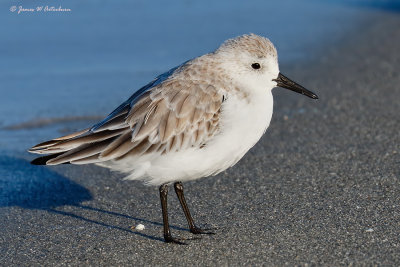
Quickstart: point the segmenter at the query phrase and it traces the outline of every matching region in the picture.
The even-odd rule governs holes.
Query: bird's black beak
[[[312,92],[306,89],[300,85],[293,81],[288,78],[281,73],[280,72],[278,76],[275,80],[274,78],[273,81],[277,82],[277,86],[280,87],[288,89],[293,91],[307,96],[314,99],[318,99],[318,96]]]

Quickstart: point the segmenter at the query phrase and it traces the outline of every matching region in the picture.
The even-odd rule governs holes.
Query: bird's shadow
[[[154,222],[149,220],[133,217],[123,214],[92,207],[80,203],[94,199],[88,189],[45,167],[32,165],[26,160],[10,156],[0,155],[0,207],[7,207],[16,206],[27,209],[38,209],[47,211],[51,213],[67,216],[102,226],[127,232],[154,240],[163,241],[163,239],[131,230],[131,229],[113,225],[89,219],[71,212],[61,211],[55,208],[59,206],[67,205],[95,212],[105,213],[114,216],[122,217],[162,227],[162,223]],[[172,226],[170,227],[180,230],[186,230],[180,227]]]

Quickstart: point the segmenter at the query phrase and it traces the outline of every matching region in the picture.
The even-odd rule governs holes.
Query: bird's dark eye
[[[254,69],[259,69],[261,67],[259,63],[254,63],[250,66]]]

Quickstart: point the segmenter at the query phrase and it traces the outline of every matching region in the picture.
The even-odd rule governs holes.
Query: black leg
[[[196,234],[215,234],[211,232],[205,232],[207,231],[201,229],[197,227],[196,226],[191,215],[184,196],[183,188],[183,184],[181,182],[178,182],[174,183],[174,188],[178,198],[182,207],[189,226],[190,230],[191,233]]]
[[[167,201],[168,189],[168,184],[164,184],[159,187],[159,188],[161,204],[163,220],[164,234],[164,236],[165,242],[169,243],[184,244],[184,243],[179,241],[179,240],[174,239],[171,234],[168,219]]]

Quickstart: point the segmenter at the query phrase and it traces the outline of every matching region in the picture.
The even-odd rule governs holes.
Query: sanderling
[[[81,164],[94,163],[126,174],[127,180],[141,180],[150,185],[158,185],[160,195],[164,227],[163,226],[165,242],[183,243],[172,237],[168,221],[167,203],[168,185],[172,182],[192,234],[204,234],[211,233],[196,227],[185,200],[182,182],[217,174],[236,164],[261,137],[268,127],[273,113],[273,99],[271,91],[275,87],[283,87],[315,99],[319,98],[315,94],[289,79],[279,72],[276,47],[267,39],[253,34],[249,34],[225,41],[217,50],[186,62],[166,72],[135,92],[131,97],[112,112],[102,121],[87,129],[33,146],[29,151],[38,154],[50,154],[35,159],[31,162],[38,165]]]

